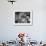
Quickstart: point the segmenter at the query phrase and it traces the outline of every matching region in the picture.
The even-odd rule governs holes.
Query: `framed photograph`
[[[15,14],[15,25],[18,26],[28,26],[32,25],[32,18],[33,20],[32,15],[32,11],[16,11]]]

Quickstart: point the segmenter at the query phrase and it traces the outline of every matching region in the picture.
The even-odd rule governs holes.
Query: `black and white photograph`
[[[23,11],[25,12],[15,12],[15,24],[18,25],[32,25],[32,12],[27,12]]]

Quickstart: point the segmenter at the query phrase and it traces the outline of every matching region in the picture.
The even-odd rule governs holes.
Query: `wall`
[[[43,40],[46,40],[46,35],[45,37],[46,33],[46,1],[44,0],[17,0],[13,5],[9,2],[6,1],[8,0],[0,0],[0,40],[12,40],[10,39],[14,40],[17,36],[18,32],[25,32],[30,34],[32,39],[35,40],[39,41],[41,40],[45,41]],[[28,10],[31,11],[32,9],[33,13],[33,25],[31,26],[15,26],[14,21],[14,12],[17,10],[22,10],[20,11],[24,10]]]

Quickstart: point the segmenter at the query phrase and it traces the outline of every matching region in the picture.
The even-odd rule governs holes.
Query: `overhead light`
[[[17,1],[14,0],[8,0],[8,2],[11,2],[12,4]]]

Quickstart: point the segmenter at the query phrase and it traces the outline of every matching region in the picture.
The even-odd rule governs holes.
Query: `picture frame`
[[[15,18],[14,19],[16,20],[14,22],[15,23],[15,26],[32,26],[33,23],[33,12],[32,11],[15,11]],[[22,18],[20,16],[23,16]],[[23,15],[24,15],[24,16]],[[24,19],[23,18],[24,18]],[[22,20],[23,19],[23,20]]]

